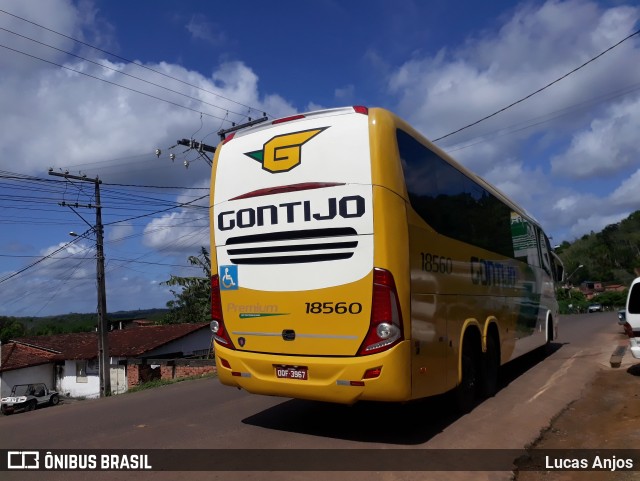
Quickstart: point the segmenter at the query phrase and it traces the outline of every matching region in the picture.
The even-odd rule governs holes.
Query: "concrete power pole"
[[[95,187],[95,194],[96,206],[89,205],[69,204],[62,201],[61,206],[77,207],[92,208],[96,208],[96,217],[95,226],[91,226],[96,234],[97,281],[98,315],[98,352],[100,387],[100,397],[111,396],[110,369],[110,359],[108,341],[108,336],[109,328],[107,319],[106,294],[106,288],[104,264],[104,246],[103,235],[104,231],[102,221],[101,213],[100,186],[101,182],[98,178],[92,179],[82,176],[76,176],[65,173],[58,173],[50,170],[49,174],[67,179],[71,179],[81,181],[94,183]]]

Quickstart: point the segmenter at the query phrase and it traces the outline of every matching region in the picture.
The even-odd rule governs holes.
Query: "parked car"
[[[618,324],[623,325],[626,323],[626,310],[623,309],[618,311]]]
[[[602,312],[602,305],[600,304],[593,304],[588,306],[588,311],[589,313],[598,312]]]
[[[59,394],[55,391],[50,391],[44,383],[35,383],[31,384],[21,384],[12,386],[11,396],[0,398],[0,409],[4,415],[8,415],[20,410],[29,411],[36,409],[37,406],[44,405],[57,405],[59,402]]]

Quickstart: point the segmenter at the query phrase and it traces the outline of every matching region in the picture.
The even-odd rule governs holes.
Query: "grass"
[[[146,382],[130,388],[125,392],[128,393],[140,391],[155,388],[180,382],[199,379],[206,378],[212,378],[217,377],[217,373],[214,372],[201,375],[197,375],[173,379],[169,380],[165,379],[158,379]]]

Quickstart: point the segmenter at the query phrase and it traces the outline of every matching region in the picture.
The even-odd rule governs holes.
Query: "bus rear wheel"
[[[494,335],[488,335],[486,342],[486,351],[482,356],[482,372],[481,393],[484,398],[493,397],[497,391],[498,387],[500,360],[500,353],[497,340]]]
[[[478,372],[479,360],[479,350],[471,340],[465,339],[462,349],[461,362],[461,381],[455,391],[455,399],[458,410],[462,413],[468,413],[474,408],[477,401],[478,384],[479,380]]]

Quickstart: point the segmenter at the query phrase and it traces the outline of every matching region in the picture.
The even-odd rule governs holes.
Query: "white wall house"
[[[55,354],[49,351],[39,349],[11,342],[0,345],[0,390],[1,398],[10,395],[12,387],[17,384],[44,383],[51,389],[55,384],[55,377],[53,365],[51,361]]]
[[[1,397],[5,397],[10,395],[13,386],[19,384],[45,383],[49,389],[53,389],[54,383],[53,364],[46,364],[19,369],[0,372],[0,387]]]
[[[96,398],[100,396],[99,368],[97,356],[98,350],[97,334],[93,332],[52,335],[17,339],[3,347],[0,369],[0,387],[3,396],[9,393],[14,384],[41,382],[65,396],[77,398]],[[128,391],[127,365],[123,362],[130,359],[174,357],[176,358],[198,356],[208,353],[211,343],[211,334],[207,323],[137,327],[109,332],[108,338],[110,357],[111,390],[112,394],[118,394]]]
[[[56,367],[59,373],[57,380],[56,389],[65,396],[76,398],[98,398],[100,395],[100,384],[98,363],[97,359],[92,359],[88,360],[67,360],[62,364]],[[112,394],[121,394],[127,391],[127,387],[126,365],[116,365],[120,358],[111,358],[111,367],[110,371],[111,377],[111,388]]]

